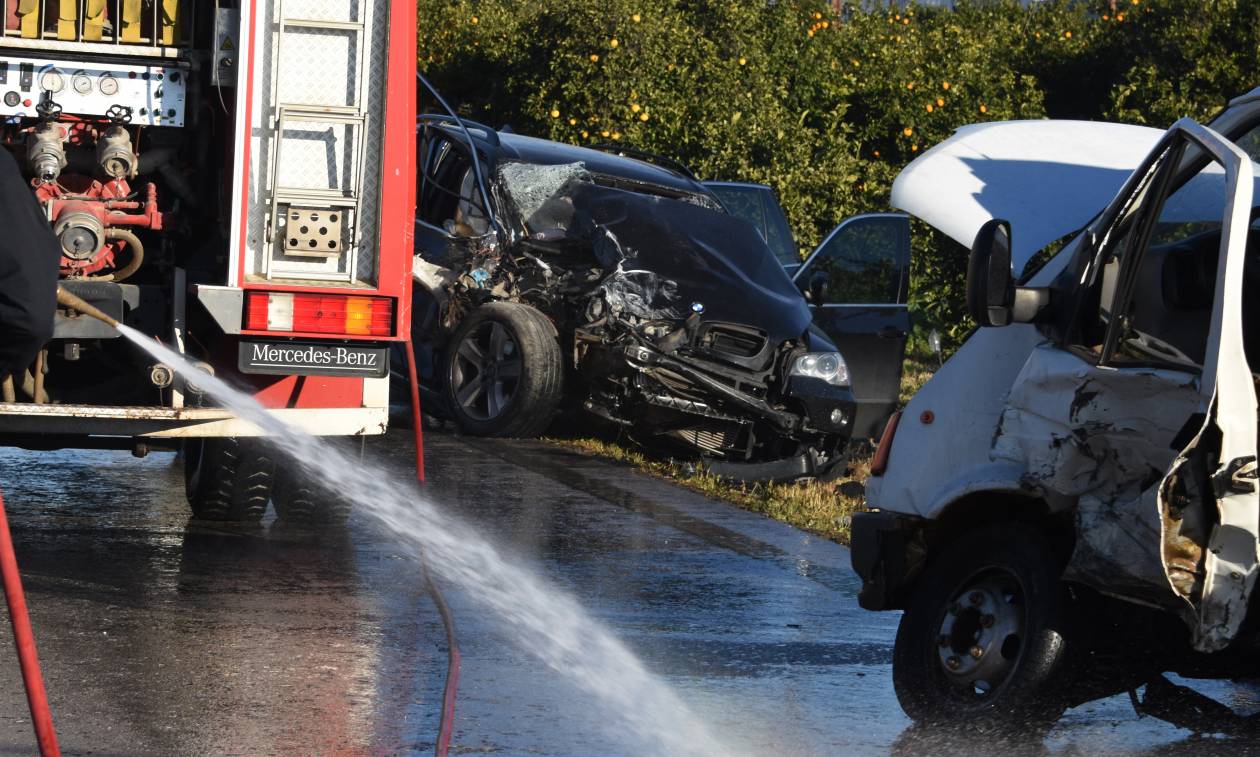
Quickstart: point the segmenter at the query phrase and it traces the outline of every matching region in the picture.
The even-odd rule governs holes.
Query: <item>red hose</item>
[[[461,663],[461,657],[452,614],[436,582],[432,577],[427,560],[422,554],[421,558],[427,590],[441,618],[448,644],[448,667],[444,685],[442,707],[437,738],[435,744],[435,757],[448,757],[450,743],[452,735]],[[422,419],[418,387],[417,367],[413,343],[409,339],[404,341],[408,367],[415,439],[417,480],[425,483]]]
[[[22,675],[40,753],[44,757],[61,757],[41,672],[13,545],[4,508],[3,496],[0,492],[0,569]]]
[[[404,342],[408,366],[408,375],[413,416],[413,426],[415,438],[417,480],[423,483],[425,480],[425,469],[423,449],[423,438],[422,419],[418,387],[417,369],[414,346],[411,340],[407,338]]]
[[[461,658],[452,615],[436,583],[432,578],[428,566],[427,560],[423,560],[424,574],[428,592],[441,617],[448,643],[448,668],[444,686],[442,707],[437,740],[435,746],[435,757],[447,757],[452,733],[461,664]]]

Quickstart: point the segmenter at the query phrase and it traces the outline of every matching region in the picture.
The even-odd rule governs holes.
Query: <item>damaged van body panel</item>
[[[482,145],[490,208],[481,210],[475,193],[439,162],[421,181],[419,218],[447,233],[418,246],[424,283],[431,289],[426,329],[415,329],[438,362],[462,349],[475,358],[488,345],[450,346],[462,322],[489,302],[518,303],[545,315],[559,341],[567,394],[583,409],[645,436],[691,449],[719,464],[754,464],[757,478],[790,478],[822,474],[837,464],[853,418],[853,399],[833,345],[813,328],[807,304],[757,232],[730,214],[697,182],[655,166],[578,148],[504,134],[496,146]],[[455,155],[462,149],[452,128],[431,124],[422,128],[422,155]],[[797,369],[810,356],[835,355],[836,369],[825,375]],[[500,395],[513,389],[520,367],[488,374]],[[452,369],[434,376],[436,383],[477,371]]]
[[[1109,594],[1168,607],[1174,598],[1163,565],[1162,517],[1155,500],[1178,452],[1172,444],[1201,403],[1197,376],[1154,368],[1131,373],[1099,367],[1054,346],[1044,345],[1034,349],[1013,385],[1001,416],[992,448],[992,458],[1020,464],[1022,488],[1038,497],[1069,497],[1075,512],[1077,541],[1065,575]]]

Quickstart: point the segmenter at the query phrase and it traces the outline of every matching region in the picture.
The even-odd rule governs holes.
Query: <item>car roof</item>
[[[711,197],[711,192],[701,183],[677,171],[635,158],[569,144],[507,132],[490,130],[482,125],[468,122],[469,134],[478,142],[482,152],[498,161],[513,160],[542,165],[557,165],[581,162],[593,174],[611,176],[642,184],[654,185],[685,194]],[[462,136],[458,127],[450,123],[429,122],[458,138]]]

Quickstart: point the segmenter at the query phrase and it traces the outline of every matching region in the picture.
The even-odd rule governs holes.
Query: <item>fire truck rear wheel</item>
[[[531,438],[542,434],[553,420],[562,397],[564,369],[563,358],[555,328],[547,317],[533,307],[518,303],[497,302],[479,306],[466,316],[454,333],[446,357],[446,402],[452,416],[463,432],[479,436]]]
[[[272,493],[273,501],[278,517],[289,522],[335,525],[344,524],[352,511],[352,502],[348,499],[324,488],[299,480],[300,473],[296,471],[280,470],[277,474],[276,484]]]
[[[259,440],[232,438],[193,439],[186,442],[184,467],[187,498],[195,518],[216,521],[256,522],[264,516],[271,495],[275,476],[276,455]]]

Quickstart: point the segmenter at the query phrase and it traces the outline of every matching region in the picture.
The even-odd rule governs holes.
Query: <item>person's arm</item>
[[[60,256],[60,246],[40,208],[29,185],[23,178],[16,162],[8,150],[0,147],[0,378],[22,370],[32,363],[36,354],[52,337]]]

